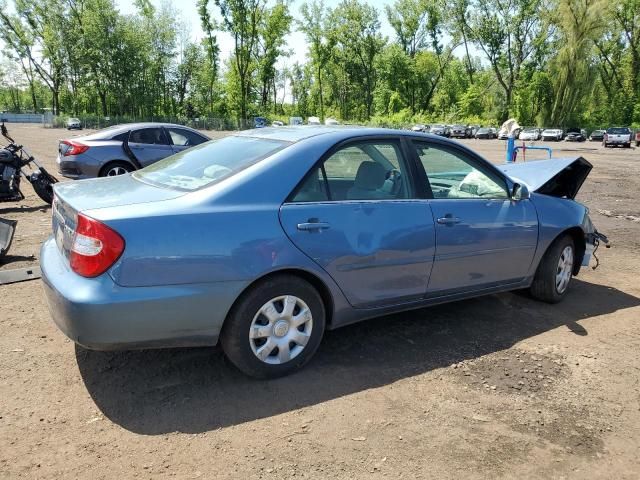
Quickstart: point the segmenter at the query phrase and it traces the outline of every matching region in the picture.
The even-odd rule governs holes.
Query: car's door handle
[[[303,231],[313,231],[326,229],[330,228],[330,224],[325,222],[314,221],[313,222],[311,218],[309,222],[301,223],[297,224],[297,229]]]
[[[461,219],[450,214],[448,214],[443,217],[437,219],[437,223],[445,225],[453,225],[457,224],[461,222]]]

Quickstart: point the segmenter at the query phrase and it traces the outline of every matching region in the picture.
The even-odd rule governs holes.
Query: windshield
[[[612,128],[609,128],[607,131],[608,134],[621,135],[629,134],[630,132],[628,128],[620,127],[614,128],[616,127]]]
[[[134,176],[146,182],[187,191],[192,191],[205,186],[211,185],[231,176],[285,147],[287,142],[240,136],[229,136],[222,139],[210,141],[184,151],[155,163],[134,173]]]

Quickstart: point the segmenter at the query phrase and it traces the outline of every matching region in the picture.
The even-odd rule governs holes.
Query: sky
[[[167,3],[180,14],[182,20],[190,31],[192,40],[199,40],[203,38],[203,34],[196,6],[196,0],[151,0],[158,9],[162,3]],[[296,62],[305,63],[307,51],[307,44],[303,33],[295,31],[295,24],[292,28],[292,33],[288,35],[287,44],[292,52],[291,56],[280,61],[281,65],[292,65]],[[384,5],[393,4],[393,0],[376,0],[367,2],[378,9],[382,35],[393,39],[394,32],[387,20],[384,11]],[[227,32],[217,32],[216,36],[220,47],[220,59],[224,61],[229,57],[233,49],[233,39]],[[136,14],[136,8],[131,0],[115,0],[121,14]],[[300,18],[300,9],[305,0],[292,0],[290,4],[290,11],[295,19]],[[325,7],[333,8],[339,4],[341,0],[325,0]],[[217,16],[217,8],[212,0],[210,0],[210,11]],[[268,5],[273,3],[268,1]]]

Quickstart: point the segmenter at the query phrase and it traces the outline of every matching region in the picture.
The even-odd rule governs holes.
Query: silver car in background
[[[535,141],[540,140],[541,136],[541,130],[538,128],[526,128],[520,133],[518,138],[521,140],[528,141]]]
[[[564,136],[564,133],[562,129],[544,129],[541,135],[541,139],[544,141],[559,141],[563,140]]]
[[[57,162],[59,172],[62,176],[73,179],[81,179],[121,175],[144,167],[188,148],[211,140],[196,130],[180,125],[160,123],[137,123],[135,124],[124,124],[111,127],[89,134],[59,141]]]
[[[72,117],[66,121],[66,128],[69,130],[76,129],[81,130],[82,128],[81,122],[78,118]]]

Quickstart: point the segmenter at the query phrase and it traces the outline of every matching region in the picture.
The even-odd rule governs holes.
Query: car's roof
[[[128,123],[111,126],[77,138],[77,139],[88,140],[100,140],[112,138],[112,137],[128,131],[142,128],[167,127],[174,127],[186,129],[193,131],[201,135],[199,132],[187,126],[169,123],[149,122],[143,122],[139,123]]]
[[[353,137],[383,135],[413,135],[428,136],[428,134],[406,130],[398,130],[383,128],[374,128],[358,126],[340,125],[323,126],[321,125],[308,125],[306,126],[287,126],[275,128],[270,127],[241,131],[234,133],[234,135],[268,139],[295,143],[309,138],[323,135],[336,134],[335,136],[346,139]]]
[[[299,142],[313,137],[326,136],[331,138],[326,139],[332,142],[337,142],[357,137],[380,136],[385,136],[394,135],[420,138],[424,139],[429,138],[441,143],[445,141],[455,142],[442,138],[436,135],[419,131],[366,127],[349,125],[327,126],[297,126],[271,127],[241,131],[234,133],[234,135],[283,141],[293,143]]]
[[[125,131],[132,129],[146,128],[161,127],[174,127],[191,129],[192,128],[182,125],[170,123],[156,122],[140,122],[138,123],[129,123],[118,125],[111,127],[112,131],[116,131],[118,129]]]

